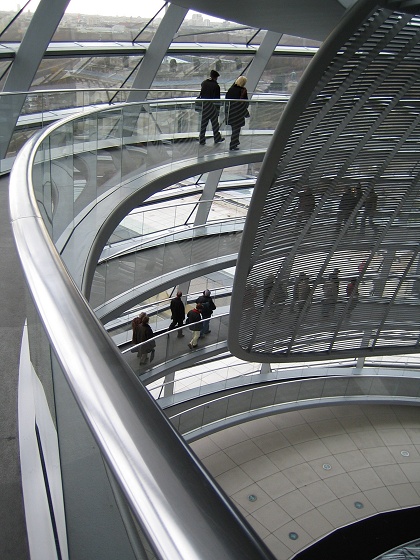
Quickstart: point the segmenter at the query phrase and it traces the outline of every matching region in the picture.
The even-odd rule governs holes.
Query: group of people
[[[323,295],[321,301],[321,310],[323,318],[329,318],[333,313],[339,298],[340,278],[339,279],[340,269],[335,267],[333,272],[329,273],[327,278],[322,282],[322,289]],[[310,282],[310,278],[307,273],[301,271],[294,282],[290,311],[296,311],[300,313],[303,309],[305,305],[311,302],[315,286]],[[287,297],[287,283],[283,280],[276,280],[274,274],[269,274],[265,279],[263,283],[263,302],[275,306],[277,314],[286,301]],[[359,293],[358,287],[360,279],[356,276],[351,278],[347,285],[345,290],[347,298],[347,314],[349,317],[358,303]]]
[[[193,333],[193,338],[188,344],[189,349],[196,348],[199,339],[210,333],[210,319],[216,307],[213,299],[210,290],[206,289],[201,296],[199,296],[195,303],[195,307],[186,313],[181,291],[177,292],[176,297],[171,300],[170,306],[172,323],[169,325],[168,334],[169,337],[169,331],[178,327],[178,338],[184,337],[182,326],[187,323],[189,328]]]
[[[206,145],[206,131],[209,121],[211,123],[215,145],[222,142],[226,139],[221,136],[219,118],[220,102],[210,100],[220,100],[220,87],[217,81],[220,75],[216,70],[211,70],[210,77],[203,81],[198,99],[204,101],[199,101],[199,106],[201,110],[201,121],[199,139],[200,145]],[[232,132],[229,149],[235,151],[239,149],[239,137],[241,128],[245,125],[245,118],[249,117],[248,107],[249,105],[247,91],[245,85],[248,79],[244,76],[239,76],[225,94],[227,101],[225,107],[225,115],[226,124],[232,127]]]
[[[322,302],[323,306],[323,316],[328,319],[334,311],[338,299],[339,293],[339,279],[338,275],[340,271],[337,267],[328,277],[323,286],[324,298]],[[358,287],[359,279],[356,277],[352,277],[346,286],[347,306],[347,315],[349,318],[352,312],[358,304],[359,292]]]
[[[194,308],[187,312],[186,323],[188,325],[191,332],[192,330],[192,338],[188,345],[190,349],[196,348],[198,344],[198,340],[211,332],[210,327],[210,319],[216,307],[213,299],[211,296],[210,290],[206,289],[200,297],[196,300]]]
[[[365,197],[360,182],[358,185],[354,187],[347,186],[341,198],[338,211],[336,229],[339,230],[343,222],[347,222],[357,207],[359,206],[359,209],[363,208],[363,212],[360,224],[360,232],[364,234],[367,222],[372,229],[376,230],[377,227],[374,221],[374,218],[376,214],[378,198],[376,191],[373,187],[369,190]],[[353,218],[351,228],[357,228],[357,211]],[[364,199],[360,206],[360,201],[364,198]]]
[[[178,328],[177,333],[177,338],[182,338],[185,336],[182,328],[186,323],[192,333],[192,338],[188,345],[190,349],[196,348],[198,344],[198,340],[211,332],[210,327],[210,319],[216,307],[215,303],[211,295],[210,290],[206,289],[196,301],[194,308],[186,313],[185,306],[182,297],[182,291],[178,291],[175,297],[170,301],[171,322],[168,328],[168,337],[171,330]],[[140,359],[140,365],[152,362],[154,358],[156,344],[153,331],[149,324],[149,318],[147,314],[143,312],[140,315],[132,320],[132,342],[136,345],[144,343],[139,349],[137,354]]]
[[[339,231],[343,223],[347,222],[357,207],[363,211],[360,222],[360,232],[364,234],[367,225],[376,231],[377,226],[373,220],[377,212],[378,196],[374,188],[370,188],[367,193],[363,192],[362,186],[359,182],[355,187],[347,186],[344,191],[339,202],[336,225],[336,231]],[[311,188],[308,184],[303,190],[298,193],[298,204],[296,212],[296,225],[301,226],[303,221],[307,221],[314,210],[316,205],[315,197]],[[357,227],[357,211],[353,217],[350,227],[353,229]]]

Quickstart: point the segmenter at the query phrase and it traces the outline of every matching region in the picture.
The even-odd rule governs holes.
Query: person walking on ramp
[[[187,314],[187,322],[189,326],[189,329],[193,332],[193,336],[191,342],[187,344],[190,349],[197,347],[197,343],[200,336],[201,324],[200,322],[202,317],[201,318],[202,304],[197,303],[194,309],[190,310]]]
[[[202,82],[199,99],[203,99],[202,107],[201,123],[199,141],[200,145],[205,145],[206,141],[205,135],[208,122],[211,121],[212,129],[213,129],[214,143],[216,144],[224,141],[220,133],[219,126],[219,120],[220,102],[218,103],[214,101],[204,101],[209,100],[220,99],[220,87],[217,80],[220,75],[216,70],[211,70],[210,77]]]

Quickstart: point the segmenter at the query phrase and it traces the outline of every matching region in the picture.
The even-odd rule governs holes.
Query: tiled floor
[[[420,411],[417,407],[363,406],[356,405],[302,410],[252,421],[206,437],[190,444],[203,463],[279,560],[288,560],[298,552],[337,528],[377,513],[420,504]]]

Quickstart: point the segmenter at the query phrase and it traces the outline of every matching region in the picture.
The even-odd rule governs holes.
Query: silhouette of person
[[[298,199],[299,199],[297,211],[297,225],[300,226],[303,220],[307,221],[315,208],[315,197],[310,187],[311,186],[306,186],[304,190],[298,194]]]
[[[299,311],[302,309],[305,303],[308,299],[310,295],[311,289],[309,282],[309,278],[307,274],[303,272],[300,272],[294,286],[292,306],[292,312],[296,304]]]
[[[187,314],[187,318],[189,327],[193,334],[192,340],[188,344],[188,348],[192,349],[196,347],[200,336],[201,326],[200,322],[202,317],[201,314],[202,308],[201,304],[197,303],[194,309],[190,310]]]
[[[348,185],[345,190],[341,198],[339,205],[337,220],[336,229],[339,230],[343,222],[346,222],[349,218],[356,205],[357,201],[351,189]]]
[[[324,297],[322,301],[322,313],[324,317],[329,317],[333,312],[338,299],[338,284],[336,281],[333,273],[331,273],[328,278],[324,283],[323,287]]]
[[[247,89],[244,87],[247,81],[246,76],[240,76],[228,90],[224,98],[229,99],[236,100],[238,101],[230,101],[226,103],[226,123],[232,127],[232,134],[229,149],[232,150],[238,150],[240,130],[245,124],[245,119],[249,114],[248,110],[249,102],[240,100],[248,100]]]
[[[185,319],[185,308],[184,304],[182,300],[182,291],[178,291],[175,298],[172,299],[170,304],[171,316],[172,321],[170,325],[168,330],[171,330],[177,327],[182,327]],[[178,332],[178,338],[183,337],[182,328]]]
[[[357,282],[357,278],[353,277],[348,284],[346,288],[346,295],[348,296],[349,300],[347,314],[349,317],[356,306],[357,306],[359,294],[358,289]]]
[[[377,194],[373,187],[367,197],[364,204],[364,210],[361,222],[360,230],[363,234],[365,231],[366,221],[368,221],[370,227],[375,230],[377,229],[377,225],[374,223],[373,218],[375,217],[376,213],[378,198]]]
[[[220,75],[216,70],[211,70],[209,78],[203,81],[201,85],[200,98],[204,100],[202,106],[201,123],[199,141],[200,145],[205,145],[206,142],[205,135],[208,123],[211,121],[214,139],[214,143],[219,143],[224,141],[220,133],[219,126],[219,119],[220,103],[205,101],[206,100],[220,99],[220,87],[217,80]]]

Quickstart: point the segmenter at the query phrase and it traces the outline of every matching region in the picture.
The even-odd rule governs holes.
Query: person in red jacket
[[[347,315],[350,316],[352,311],[353,311],[356,306],[358,302],[359,293],[358,290],[358,282],[356,277],[353,277],[349,283],[346,288],[346,295],[348,296],[349,300]]]
[[[200,336],[201,324],[200,322],[202,318],[201,313],[202,309],[202,305],[199,303],[197,303],[194,309],[190,310],[187,314],[187,321],[189,328],[193,333],[192,341],[187,344],[190,349],[196,348],[198,340]]]

